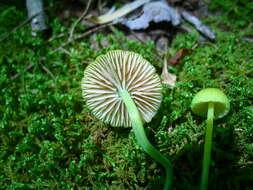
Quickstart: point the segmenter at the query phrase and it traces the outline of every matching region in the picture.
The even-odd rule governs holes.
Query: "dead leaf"
[[[97,24],[103,24],[108,23],[114,20],[122,17],[133,11],[138,8],[144,4],[149,2],[151,0],[136,0],[133,2],[129,3],[115,11],[107,13],[98,17],[94,17],[90,18],[91,21]]]
[[[166,84],[172,87],[173,88],[175,87],[176,81],[176,75],[172,74],[168,72],[167,61],[165,57],[164,61],[162,73],[162,83],[165,84]]]
[[[177,51],[175,55],[168,60],[168,63],[173,66],[175,66],[179,63],[180,63],[183,58],[188,54],[189,54],[189,53],[191,49],[187,48],[183,48],[181,49],[178,51]]]
[[[158,1],[154,2],[146,3],[143,7],[141,16],[131,20],[131,19],[121,22],[125,25],[130,29],[132,30],[147,29],[151,21],[152,22],[158,23],[164,21],[171,22],[173,26],[176,26],[180,24],[181,17],[180,16],[179,12],[174,8],[170,6],[164,1]]]

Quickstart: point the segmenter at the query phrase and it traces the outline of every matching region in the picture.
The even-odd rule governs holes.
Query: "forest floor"
[[[30,25],[26,24],[14,32],[4,41],[0,43],[0,171],[0,189],[25,189],[63,189],[68,190],[73,189],[116,190],[161,189],[165,173],[162,167],[151,159],[136,142],[134,134],[129,128],[114,128],[101,122],[91,115],[83,99],[80,84],[85,67],[98,56],[111,50],[122,49],[137,52],[155,66],[159,75],[162,71],[164,53],[157,48],[157,43],[151,39],[141,41],[117,25],[98,30],[79,40],[59,48],[67,40],[70,27],[77,17],[66,18],[60,15],[63,11],[59,2],[47,1],[48,25],[52,30],[48,41],[41,37],[32,37]],[[189,32],[174,32],[169,44],[169,51],[165,53],[168,59],[181,49],[190,49],[190,53],[186,55],[174,66],[168,65],[169,71],[177,76],[175,88],[163,85],[163,101],[158,113],[152,121],[144,126],[149,138],[156,148],[171,159],[174,169],[173,190],[191,190],[198,189],[201,171],[205,129],[205,120],[192,114],[190,107],[191,99],[199,90],[209,87],[215,87],[223,90],[230,100],[231,108],[227,116],[215,122],[209,183],[210,189],[221,190],[253,190],[253,41],[253,26],[252,19],[253,5],[250,0],[244,3],[213,0],[208,10],[214,15],[200,19],[213,30],[217,37],[216,42],[202,41],[197,31],[193,29]],[[27,18],[27,13],[24,5],[3,0],[0,4],[0,35],[9,32]],[[78,24],[75,34],[80,34],[87,30],[88,26]]]

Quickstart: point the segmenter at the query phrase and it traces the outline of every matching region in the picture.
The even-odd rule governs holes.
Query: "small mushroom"
[[[224,93],[220,90],[215,88],[206,88],[197,93],[193,99],[191,104],[191,108],[194,113],[202,117],[207,117],[206,133],[205,138],[204,152],[202,169],[201,182],[200,189],[202,190],[206,190],[208,186],[208,177],[210,161],[211,153],[212,140],[213,124],[213,119],[216,119],[221,118],[227,114],[230,108],[230,104],[228,99]]]
[[[164,186],[164,190],[168,190],[170,188],[172,180],[172,167],[170,161],[165,157],[151,144],[147,138],[143,125],[144,122],[150,122],[152,118],[156,113],[162,101],[162,96],[161,92],[162,88],[159,77],[155,72],[155,68],[146,60],[136,53],[125,51],[117,50],[115,51],[111,51],[104,55],[98,57],[95,62],[89,65],[84,72],[84,76],[81,83],[83,92],[83,96],[86,101],[88,107],[95,116],[106,123],[108,123],[113,126],[132,126],[136,137],[137,141],[141,146],[154,160],[162,164],[166,171],[166,178]]]

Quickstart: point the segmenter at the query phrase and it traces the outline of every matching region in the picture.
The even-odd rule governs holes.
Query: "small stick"
[[[91,4],[91,0],[89,0],[87,4],[86,8],[82,14],[76,21],[76,23],[75,21],[71,28],[69,32],[69,36],[68,41],[72,40],[73,38],[73,34],[75,30],[77,24],[83,19],[84,19],[88,11]]]
[[[71,40],[64,43],[60,46],[52,51],[51,53],[54,53],[62,49],[66,46],[74,41],[79,40],[88,35],[91,33],[92,33],[100,29],[104,28],[108,26],[111,26],[117,23],[107,23],[109,24],[100,25],[87,31],[82,34],[81,34],[75,38],[74,38]],[[10,81],[12,81],[21,76],[23,72],[25,72],[30,69],[36,64],[34,63],[32,63],[28,65],[24,70],[24,71],[17,73],[13,76],[11,77]],[[42,66],[43,70],[45,70],[52,78],[56,78],[54,76],[47,68],[43,67]],[[61,37],[65,34],[61,34],[56,37],[56,38],[60,36]],[[52,38],[51,40],[47,41],[49,42],[53,40]],[[31,19],[30,17],[29,21]],[[44,57],[40,58],[43,59],[43,58]]]
[[[72,39],[68,41],[67,41],[60,46],[56,48],[51,52],[52,54],[58,51],[71,43],[77,40],[79,40],[88,35],[91,33],[92,33],[98,30],[106,27],[109,26],[116,24],[117,23],[111,22],[113,23],[103,24],[105,25],[100,25],[87,31]]]
[[[64,48],[60,48],[61,50],[69,56],[71,57],[71,53],[67,50]]]
[[[42,68],[49,76],[53,78],[54,82],[55,81],[55,77],[51,71],[45,66],[41,63],[38,64],[42,67]]]
[[[116,42],[119,44],[122,49],[125,49],[125,47],[123,43],[122,44],[122,39],[119,39],[116,33],[116,28],[113,26],[111,26],[109,27],[112,32],[114,33]]]
[[[22,73],[25,72],[30,69],[36,64],[34,63],[29,64],[22,72],[17,73],[13,76],[11,78],[9,81],[12,81],[21,76]]]
[[[212,41],[215,41],[216,37],[214,33],[205,25],[196,17],[192,15],[191,16],[188,12],[184,11],[181,14],[183,19],[194,26],[203,36]]]
[[[36,50],[41,48],[42,47],[43,47],[53,41],[60,38],[65,37],[63,36],[67,35],[67,32],[62,32],[64,33],[61,33],[56,36],[54,36],[45,41],[37,46],[36,45],[33,49],[33,51],[37,51]]]
[[[16,79],[22,75],[22,74],[30,69],[35,66],[36,63],[34,62],[30,64],[22,71],[17,73],[13,76],[11,78],[8,82],[12,81]],[[49,75],[55,80],[55,77],[49,69],[45,67],[42,63],[39,62],[39,64],[45,72]],[[40,58],[40,61],[44,59],[45,59],[45,57],[41,57],[43,58]]]

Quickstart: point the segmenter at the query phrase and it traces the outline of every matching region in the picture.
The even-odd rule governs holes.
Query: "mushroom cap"
[[[227,114],[230,108],[230,104],[228,99],[226,95],[220,90],[216,88],[207,88],[198,92],[193,99],[191,104],[191,108],[193,112],[197,115],[204,117],[207,117],[208,105],[209,102],[213,102],[214,104],[214,118],[216,119],[221,118]]]
[[[162,88],[159,76],[156,74],[155,69],[148,61],[138,54],[132,52],[119,50],[115,50],[113,51],[109,51],[107,54],[99,56],[96,60],[85,69],[81,85],[83,92],[83,96],[86,101],[88,107],[97,118],[113,126],[123,127],[131,127],[131,121],[125,105],[118,93],[119,89],[126,89],[135,103],[140,115],[145,122],[150,122],[152,118],[156,113],[162,101],[162,94],[161,92]]]

